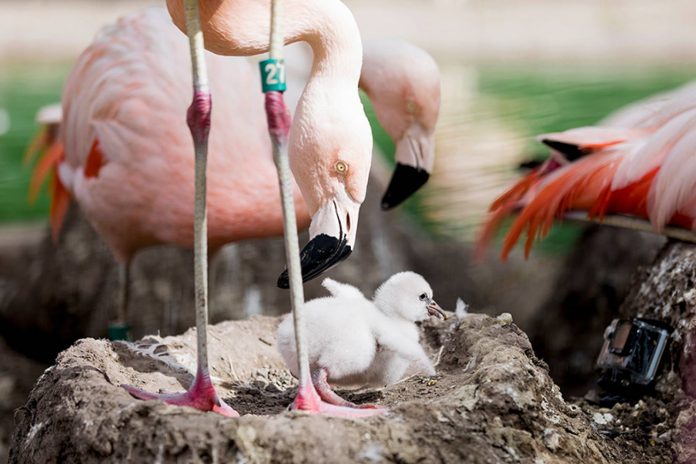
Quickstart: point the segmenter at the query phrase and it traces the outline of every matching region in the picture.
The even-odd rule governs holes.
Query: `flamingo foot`
[[[206,412],[210,411],[215,412],[226,417],[239,417],[239,413],[229,406],[221,399],[218,396],[208,374],[204,373],[199,370],[191,386],[186,392],[180,393],[153,393],[128,385],[122,385],[123,388],[136,398],[143,400],[160,400],[168,404],[174,405],[191,407]]]
[[[306,385],[299,388],[296,398],[290,407],[291,410],[296,410],[314,414],[319,414],[349,418],[362,418],[374,416],[388,412],[388,409],[379,407],[371,404],[357,405],[342,398],[332,391],[326,380],[327,374],[323,368],[312,374],[313,382],[306,382]]]

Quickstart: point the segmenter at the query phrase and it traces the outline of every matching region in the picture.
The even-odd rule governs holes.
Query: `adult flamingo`
[[[65,143],[65,157],[60,146],[52,146],[40,165],[59,159],[52,211],[52,223],[56,232],[71,191],[90,221],[111,247],[121,263],[128,263],[139,248],[156,243],[172,243],[190,247],[192,241],[193,163],[189,153],[191,142],[180,114],[186,106],[183,96],[189,76],[185,41],[161,10],[151,9],[122,19],[116,25],[105,29],[79,59],[66,85],[64,100],[63,139]],[[282,229],[278,190],[261,104],[255,68],[243,59],[226,59],[208,55],[214,93],[222,96],[212,119],[211,151],[209,177],[210,227],[208,236],[212,252],[229,241],[280,234]],[[431,140],[437,111],[428,108],[439,103],[438,75],[436,67],[427,79],[436,82],[418,82],[406,75],[393,79],[391,87],[401,90],[406,102],[401,102],[402,111],[386,111],[387,118],[407,120],[408,124],[426,128]],[[377,92],[382,88],[380,66],[389,66],[389,60],[365,66],[362,80]],[[300,226],[309,224],[308,212],[297,191],[295,197]],[[227,127],[225,118],[240,112],[246,117]],[[375,106],[379,114],[381,105],[396,104],[391,101],[375,99]],[[433,155],[425,140],[423,160]],[[433,61],[429,57],[423,62],[427,67]],[[391,131],[396,140],[404,135]]]
[[[504,217],[515,211],[520,211],[504,241],[502,256],[506,257],[525,230],[527,234],[525,254],[529,254],[534,238],[547,234],[554,219],[569,214],[574,218],[582,218],[581,210],[587,219],[643,230],[650,229],[678,239],[696,241],[692,231],[696,230],[696,165],[692,155],[696,142],[696,87],[691,85],[631,106],[607,118],[603,126],[582,128],[540,136],[541,140],[553,149],[550,159],[502,195],[491,205],[491,214],[482,234],[481,244],[489,240]],[[650,220],[651,227],[644,223],[644,219]]]
[[[270,51],[271,63],[277,71],[283,44],[304,40],[312,47],[314,58],[311,75],[298,104],[296,118],[291,127],[280,87],[265,94],[265,106],[281,192],[288,276],[297,350],[299,385],[293,408],[311,412],[350,416],[365,416],[376,412],[332,404],[317,393],[310,376],[306,336],[302,319],[303,293],[301,280],[313,277],[350,253],[355,238],[355,225],[351,221],[364,198],[369,164],[361,166],[371,155],[371,134],[357,92],[362,56],[362,45],[354,18],[340,1],[311,0],[307,2],[292,0],[287,4],[288,34],[278,33],[280,25],[280,0],[272,0],[272,5],[252,0],[223,0],[200,3],[196,0],[175,1],[166,2],[174,23],[189,36],[193,66],[194,98],[188,114],[197,160],[196,231],[205,230],[205,163],[210,116],[210,96],[202,51],[204,33],[210,50],[217,53],[242,56]],[[209,380],[206,339],[207,307],[204,300],[196,308],[198,347],[198,375],[187,392],[172,397],[131,390],[131,393],[144,399],[161,398],[169,401],[194,403],[202,396],[200,392],[209,390],[208,401],[212,400],[213,408],[223,404],[217,397]],[[288,160],[311,213],[310,240],[299,258],[294,208],[292,200]],[[200,252],[205,246],[205,234],[202,240],[196,240],[194,251],[198,250],[197,271],[205,261]],[[271,24],[269,41],[259,32],[259,25]],[[205,297],[205,273],[196,272],[198,281]],[[335,231],[327,235],[316,231],[331,228]],[[270,74],[263,83],[271,83]],[[289,136],[289,150],[284,151]],[[197,387],[207,380],[205,388]]]
[[[396,145],[397,171],[406,171],[403,177],[396,171],[382,201],[383,209],[394,207],[419,188],[428,177],[434,160],[434,132],[440,106],[439,71],[431,56],[407,42],[389,41],[368,41],[359,84],[372,102],[379,120]],[[181,58],[182,47],[171,48],[167,57],[155,55],[164,48],[156,48],[149,52],[147,62],[136,45],[160,36],[165,41],[181,41],[163,9],[153,8],[125,17],[97,38],[83,54],[70,77],[70,87],[79,94],[70,100],[93,101],[91,94],[102,90],[81,84],[91,79],[128,79],[131,85],[140,85],[144,92],[158,93],[168,105],[155,107],[147,105],[130,124],[142,124],[146,121],[165,121],[183,138],[189,137],[181,121],[170,122],[180,116],[177,112],[184,103],[169,93],[173,86],[163,88],[147,81],[169,66],[171,81],[183,86],[189,76],[179,60],[175,67],[168,61],[170,57]],[[58,236],[70,196],[75,196],[73,183],[81,174],[94,179],[105,157],[112,160],[109,151],[98,145],[86,157],[73,156],[80,151],[78,146],[65,160],[63,144],[57,137],[59,125],[65,125],[59,104],[41,108],[37,121],[44,126],[27,152],[29,157],[45,151],[33,175],[30,196],[35,197],[45,177],[54,171],[51,213],[51,225],[54,237]],[[227,79],[223,68],[236,85],[219,86],[227,111],[229,101],[241,101],[248,117],[249,126],[264,119],[261,109],[262,96],[241,86],[256,86],[255,69],[246,59],[233,58],[222,61],[210,54],[212,79]],[[117,320],[124,324],[127,318],[129,263],[142,246],[125,226],[115,229],[111,223],[123,224],[114,212],[105,215],[108,222],[102,221],[102,216],[85,211],[99,232],[107,228],[116,238],[113,248],[121,267],[121,301]],[[212,254],[224,243],[246,238],[278,235],[281,225],[278,221],[281,212],[274,205],[263,205],[275,209],[268,222],[272,227],[250,224],[244,235],[236,225],[245,215],[219,217],[226,207],[214,207],[210,213],[214,219],[209,225],[214,233],[209,237]],[[131,105],[130,99],[138,98],[137,94],[126,98],[110,98],[97,101],[95,108],[88,110],[78,104],[67,130],[79,140],[99,140],[93,133],[80,133],[91,126],[93,113],[111,105],[114,112],[120,104]],[[294,108],[300,96],[298,89],[308,80],[312,55],[298,45],[288,47],[293,85],[286,94],[289,107]],[[224,152],[224,159],[234,159],[238,138],[243,137],[253,144],[246,149],[264,152],[268,149],[267,136],[253,137],[261,132],[241,134],[246,124],[233,127],[236,132],[223,139],[213,151],[213,158]],[[231,164],[219,166],[211,178],[215,192],[230,193],[230,179],[241,184],[255,179],[244,175],[244,169],[227,172]],[[183,155],[185,147],[177,143],[173,149],[161,139],[159,156],[164,164],[169,156],[176,158]],[[304,229],[310,218],[297,190],[295,195],[298,224]],[[124,53],[130,53],[130,73],[116,73],[111,62],[119,61]],[[246,159],[249,170],[257,162],[267,171],[273,166],[269,157]],[[143,233],[156,243],[170,243],[168,238],[149,230]],[[103,65],[86,67],[82,65],[97,54],[102,55]],[[108,44],[113,37],[119,37],[120,45],[116,54]],[[135,149],[122,152],[122,159],[137,151],[138,141],[134,139],[130,146]],[[191,245],[189,237],[183,236],[173,243]],[[209,201],[221,200],[225,194],[210,197]],[[152,132],[148,136],[156,141],[160,132]],[[276,187],[267,177],[263,186]],[[94,190],[83,190],[83,195],[90,195]],[[171,178],[162,173],[161,182]],[[125,127],[115,118],[119,130]],[[151,32],[147,37],[139,37],[145,31]],[[113,237],[104,236],[110,245]],[[82,196],[77,196],[78,203],[82,203]],[[91,172],[84,173],[88,164]],[[217,227],[226,224],[224,231]],[[139,60],[148,65],[138,65]]]

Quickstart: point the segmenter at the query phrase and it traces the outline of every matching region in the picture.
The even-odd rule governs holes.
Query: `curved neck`
[[[310,79],[324,77],[339,80],[357,90],[362,64],[362,44],[359,31],[352,15],[346,6],[338,0],[321,0],[319,3],[309,2],[304,6],[313,9],[311,13],[316,18],[321,18],[315,23],[316,29],[315,34],[305,36],[304,39],[312,48],[314,56]]]
[[[329,75],[354,82],[357,88],[362,60],[362,45],[358,28],[352,15],[347,7],[340,0],[285,0],[283,20],[285,35],[284,44],[305,41],[312,47],[314,54],[313,75]],[[249,0],[200,0],[199,3],[202,28],[204,32],[206,48],[220,55],[248,56],[266,53],[269,49],[270,5],[269,1]],[[184,9],[182,0],[167,0],[167,6],[174,22],[181,30],[185,31]]]

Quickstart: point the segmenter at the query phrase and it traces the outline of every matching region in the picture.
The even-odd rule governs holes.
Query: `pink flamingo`
[[[650,230],[683,240],[696,241],[692,231],[696,230],[696,165],[692,155],[696,142],[696,86],[691,85],[630,106],[610,116],[598,127],[588,127],[540,136],[541,140],[553,149],[549,160],[502,195],[491,205],[491,214],[482,234],[481,244],[486,244],[505,216],[520,210],[504,241],[502,256],[507,256],[526,228],[527,235],[525,254],[529,254],[534,238],[548,234],[554,218],[566,216],[576,219],[588,219],[641,230]]]
[[[193,240],[194,161],[190,155],[192,143],[181,114],[186,107],[185,90],[191,81],[185,40],[161,10],[151,9],[121,19],[116,25],[105,29],[79,59],[65,87],[62,138],[65,151],[59,143],[51,147],[39,166],[56,163],[57,170],[52,209],[52,225],[56,233],[70,196],[77,200],[86,216],[109,245],[124,269],[123,284],[126,290],[128,264],[139,249],[162,242],[191,247]],[[262,110],[257,71],[248,61],[207,54],[212,92],[221,96],[212,117],[207,199],[210,206],[208,235],[211,253],[230,241],[283,234],[278,187]],[[399,102],[404,110],[391,112],[387,118],[400,118],[424,128],[429,137],[420,145],[422,164],[432,165],[432,133],[439,101],[439,86],[410,81],[411,76],[399,75],[390,85],[400,90],[407,103]],[[307,190],[317,197],[313,190],[336,181],[340,173],[337,165],[344,162],[351,175],[341,177],[362,199],[369,161],[369,151],[350,165],[343,159],[325,165],[304,182]],[[230,413],[206,384],[197,398],[167,398],[173,402]],[[335,199],[338,208],[355,210],[354,218],[323,218],[331,228],[331,219],[354,234],[358,206],[347,192]],[[362,78],[371,97],[382,88],[380,66],[390,66],[388,60],[365,66]],[[297,189],[294,196],[299,226],[306,227],[310,221],[309,213]],[[124,319],[127,293],[124,289],[121,315]],[[245,114],[230,124],[226,119],[237,114]],[[440,81],[436,70],[426,78]],[[375,100],[375,107],[393,102]],[[388,129],[395,139],[405,136]],[[130,390],[142,397],[144,393]]]

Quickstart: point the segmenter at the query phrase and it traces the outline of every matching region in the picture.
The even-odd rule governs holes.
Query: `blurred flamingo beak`
[[[421,188],[429,179],[434,160],[434,144],[432,135],[427,133],[416,123],[401,139],[396,142],[396,168],[381,203],[382,210],[387,210],[397,206]]]
[[[400,204],[423,186],[428,180],[430,175],[427,171],[405,164],[397,163],[395,170],[389,185],[382,199],[381,206],[383,210],[388,210]]]

